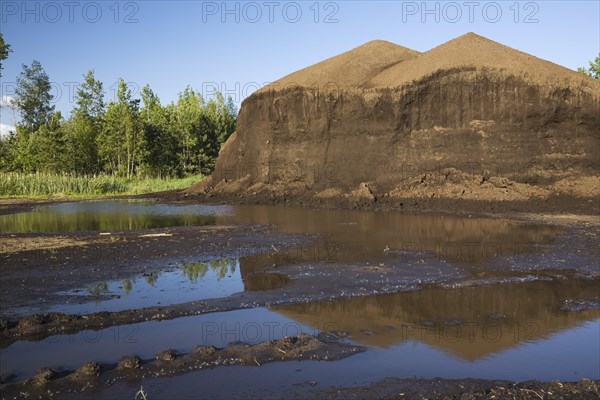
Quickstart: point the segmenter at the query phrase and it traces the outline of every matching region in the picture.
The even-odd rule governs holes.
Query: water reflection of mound
[[[405,253],[419,254],[423,257],[442,259],[453,262],[486,263],[499,257],[539,251],[539,245],[551,243],[555,234],[561,231],[558,227],[532,224],[502,219],[464,217],[447,215],[364,212],[337,210],[316,210],[259,206],[238,206],[233,216],[217,216],[216,224],[246,223],[273,225],[278,232],[319,234],[319,239],[311,248],[272,252],[269,257],[276,258],[275,263],[281,265],[296,261],[349,262],[374,260],[392,257],[402,257]],[[263,260],[263,264],[268,265],[269,260]],[[257,257],[255,263],[260,264]]]
[[[289,284],[290,280],[288,276],[283,274],[273,273],[260,273],[256,272],[243,277],[244,289],[247,291],[258,291],[271,290],[280,288],[284,287]]]
[[[272,310],[321,330],[335,330],[348,332],[355,341],[386,348],[408,342],[422,342],[440,349],[464,360],[473,361],[516,346],[524,342],[542,340],[557,332],[571,328],[600,317],[600,310],[586,310],[575,313],[562,311],[560,306],[564,300],[575,298],[592,298],[598,296],[598,281],[557,281],[553,282],[535,282],[523,284],[473,287],[449,290],[436,288],[428,288],[421,291],[273,307]]]

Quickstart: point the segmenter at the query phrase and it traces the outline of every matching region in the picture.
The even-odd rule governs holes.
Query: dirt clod
[[[167,361],[171,361],[175,360],[177,356],[175,351],[170,349],[166,350],[165,350],[158,352],[156,356],[157,360]]]
[[[197,356],[202,358],[209,357],[213,356],[218,350],[216,347],[212,346],[199,346],[194,349],[193,352]]]
[[[132,355],[134,356],[129,356],[125,357],[120,360],[119,361],[117,367],[119,369],[125,370],[130,369],[136,369],[140,367],[141,365],[141,359],[136,355]]]
[[[85,378],[90,377],[97,376],[101,373],[102,369],[102,366],[98,363],[94,361],[85,364],[81,367],[75,371],[75,376],[78,377]]]
[[[36,384],[41,385],[45,384],[51,381],[56,375],[56,371],[50,368],[42,368],[38,370],[36,374],[33,378],[33,380]]]

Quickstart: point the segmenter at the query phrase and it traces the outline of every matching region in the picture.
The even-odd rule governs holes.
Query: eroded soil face
[[[444,210],[459,208],[472,212],[484,207],[491,211],[511,211],[513,206],[524,211],[556,210],[585,212],[586,206],[598,213],[599,175],[599,87],[598,81],[476,35],[469,33],[422,53],[382,41],[374,41],[295,72],[256,91],[243,102],[238,119],[237,131],[222,146],[213,175],[188,191],[202,198],[239,199],[253,203],[296,203],[351,207],[392,208],[408,210],[438,208]]]
[[[59,397],[93,387],[92,397],[131,391],[131,384],[169,379],[184,394],[188,373],[201,374],[218,366],[244,365],[258,367],[273,361],[304,360],[308,372],[300,372],[305,382],[317,382],[318,368],[305,360],[333,360],[349,371],[389,364],[388,373],[376,372],[369,385],[388,376],[442,375],[470,364],[462,373],[468,378],[486,358],[502,362],[502,354],[524,347],[524,343],[542,343],[551,355],[558,348],[551,338],[588,333],[578,350],[584,358],[586,342],[596,334],[592,328],[600,316],[598,306],[600,300],[596,217],[544,217],[531,215],[506,220],[475,215],[419,214],[313,210],[259,206],[242,206],[201,218],[194,214],[167,220],[169,227],[157,227],[160,219],[134,215],[124,226],[121,220],[91,220],[102,229],[81,228],[81,214],[73,226],[67,216],[46,220],[39,215],[32,220],[40,227],[61,227],[59,232],[18,233],[30,221],[25,214],[11,220],[14,232],[1,233],[0,345],[4,354],[1,391],[3,397],[49,393]],[[498,398],[528,398],[529,390],[562,392],[550,385],[510,386],[485,382],[470,387],[467,381],[400,381],[395,383],[415,395],[422,391],[432,398],[461,389],[474,399],[496,393]],[[325,386],[347,386],[349,396],[370,397],[347,376],[322,372],[331,378],[319,382],[319,391],[312,393],[313,384],[292,385],[291,396],[334,396]],[[422,357],[420,346],[439,352],[439,370],[396,371],[395,357]],[[539,368],[538,379],[578,380],[565,362],[559,376]],[[567,385],[564,393],[597,394],[596,382]],[[185,208],[190,199],[169,197],[153,205]],[[593,363],[583,363],[584,372],[596,380]],[[372,389],[385,398],[390,382]],[[410,342],[420,344],[412,355],[403,353]],[[19,355],[32,358],[29,363],[11,363]],[[275,397],[283,389],[265,383]],[[61,352],[76,352],[81,357],[60,357]],[[384,348],[388,358],[372,358]],[[234,310],[249,310],[247,316],[238,316]],[[440,354],[449,354],[458,364],[449,361]],[[188,330],[186,338],[172,336]],[[490,341],[490,331],[501,337]],[[222,397],[237,393],[223,390]],[[460,338],[443,335],[465,333]],[[215,372],[217,380],[228,374]],[[362,358],[348,357],[360,351]],[[250,334],[258,326],[260,335]]]

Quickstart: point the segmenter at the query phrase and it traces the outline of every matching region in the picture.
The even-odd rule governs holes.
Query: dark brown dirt
[[[350,209],[384,211],[389,210],[411,212],[445,212],[457,214],[472,214],[501,215],[519,213],[564,215],[565,214],[591,215],[596,216],[600,215],[600,196],[578,197],[562,194],[552,194],[545,198],[515,199],[511,194],[505,195],[513,200],[489,199],[494,193],[485,193],[485,187],[481,189],[487,200],[437,196],[436,192],[443,192],[448,189],[443,186],[415,187],[413,191],[428,194],[413,198],[410,193],[403,193],[396,191],[381,193],[372,185],[370,195],[357,197],[357,191],[345,191],[340,188],[329,188],[316,193],[310,193],[296,187],[285,185],[263,185],[259,191],[251,191],[251,188],[237,193],[229,193],[223,190],[231,184],[239,187],[239,182],[235,182],[224,182],[208,188],[194,189],[195,193],[186,193],[181,196],[186,200],[211,204],[263,204],[307,207],[319,209]],[[462,193],[465,189],[461,187],[458,191]]]
[[[437,378],[430,380],[389,378],[370,386],[351,388],[331,388],[313,391],[307,395],[298,396],[297,399],[376,399],[380,400],[403,399],[452,399],[469,400],[473,399],[518,400],[563,399],[600,399],[600,382],[584,379],[578,382],[571,383],[530,381],[517,383],[506,381],[479,380],[473,379],[450,380]]]

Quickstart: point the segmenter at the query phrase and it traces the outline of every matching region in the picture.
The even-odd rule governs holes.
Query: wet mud
[[[91,398],[126,394],[137,382],[159,382],[160,378],[176,377],[222,365],[260,366],[275,361],[340,359],[370,349],[396,348],[408,341],[422,344],[472,364],[517,347],[519,343],[543,341],[600,319],[600,251],[596,245],[600,226],[596,217],[531,214],[510,214],[510,218],[491,218],[485,215],[370,213],[251,206],[236,208],[236,214],[213,215],[207,220],[193,218],[190,226],[144,227],[147,221],[138,219],[130,229],[108,229],[67,231],[1,233],[0,346],[3,350],[20,343],[42,343],[57,337],[157,321],[183,321],[194,316],[222,315],[235,310],[267,308],[272,312],[310,328],[318,337],[269,337],[270,341],[250,344],[234,343],[221,349],[198,343],[199,350],[163,349],[153,359],[132,355],[110,353],[115,360],[89,363],[74,371],[49,366],[38,370],[37,374],[13,376],[10,371],[1,371],[1,398],[52,396],[67,399],[87,390]],[[555,384],[534,382],[522,384],[484,380],[426,380],[400,379],[360,386],[312,389],[311,383],[285,397],[295,398],[392,398],[394,393],[435,398],[530,398],[531,394],[588,397],[598,393],[597,381]],[[471,337],[438,343],[435,333],[490,326],[503,334],[502,340]],[[190,199],[171,199],[168,195],[156,204],[187,204]],[[207,286],[223,287],[221,291],[208,291]],[[514,340],[515,326],[523,336]],[[274,388],[271,398],[283,394]]]
[[[157,353],[155,359],[143,360],[136,355],[130,355],[122,358],[113,364],[101,364],[92,360],[73,371],[56,370],[51,368],[42,368],[31,378],[17,383],[4,383],[11,377],[4,377],[0,389],[1,398],[29,398],[34,397],[59,398],[66,393],[80,393],[91,390],[98,390],[104,387],[108,387],[121,380],[132,381],[140,381],[145,378],[167,377],[204,369],[211,369],[221,366],[241,365],[259,367],[265,364],[277,361],[307,360],[334,361],[364,351],[364,347],[335,342],[328,337],[324,340],[305,334],[253,345],[242,343],[235,343],[221,349],[211,346],[198,347],[186,354],[180,354],[170,348]]]

